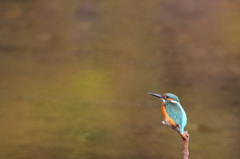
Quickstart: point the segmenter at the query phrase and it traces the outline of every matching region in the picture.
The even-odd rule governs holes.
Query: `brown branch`
[[[177,127],[170,125],[169,121],[168,120],[167,118],[166,120],[162,121],[162,124],[166,125],[170,127],[176,131],[177,131],[180,136],[182,137],[183,141],[182,140],[183,146],[183,159],[188,159],[189,153],[188,149],[189,135],[187,131],[184,131],[184,134],[182,135],[180,130],[179,127]]]

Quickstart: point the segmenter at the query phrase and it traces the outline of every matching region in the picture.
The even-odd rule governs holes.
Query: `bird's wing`
[[[170,117],[174,120],[175,124],[179,124],[177,125],[181,124],[182,114],[181,110],[177,104],[171,103],[165,103],[167,114],[168,112],[169,117]]]

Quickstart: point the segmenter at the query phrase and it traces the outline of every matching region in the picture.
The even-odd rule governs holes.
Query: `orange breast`
[[[167,119],[168,119],[170,124],[176,127],[176,125],[174,121],[171,117],[169,117],[166,110],[166,106],[164,105],[164,101],[162,104],[162,108],[161,109],[164,116],[165,121]]]

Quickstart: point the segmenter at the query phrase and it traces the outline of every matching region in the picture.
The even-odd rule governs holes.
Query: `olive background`
[[[176,159],[182,157],[182,146],[181,139],[176,132],[161,124],[163,117],[161,110],[161,100],[147,94],[147,92],[162,93],[171,92],[178,96],[188,116],[188,123],[186,127],[190,135],[189,149],[191,158],[198,159],[223,159],[227,158],[236,159],[240,158],[239,150],[240,134],[239,116],[240,110],[240,44],[240,1],[236,0],[227,1],[223,0],[200,0],[196,1],[186,0],[179,1],[153,0],[50,0],[0,0],[0,142],[0,158],[15,159],[154,159]]]

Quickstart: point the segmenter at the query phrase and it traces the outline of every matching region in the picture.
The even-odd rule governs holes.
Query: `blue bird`
[[[165,93],[161,95],[159,94],[153,93],[149,93],[149,94],[162,99],[163,100],[162,107],[162,112],[166,121],[167,118],[171,126],[177,127],[179,128],[182,136],[184,137],[184,129],[187,123],[187,117],[185,112],[180,103],[180,101],[177,96],[171,93]]]

